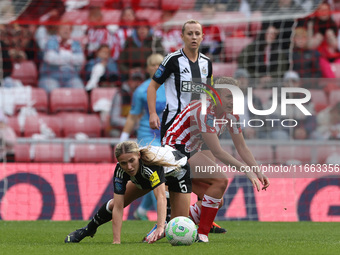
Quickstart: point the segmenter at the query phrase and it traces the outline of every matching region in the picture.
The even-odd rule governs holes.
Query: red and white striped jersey
[[[204,142],[200,133],[216,133],[219,137],[227,128],[230,133],[238,134],[242,132],[239,122],[239,116],[227,113],[217,119],[220,121],[214,121],[216,118],[215,107],[211,100],[207,100],[207,111],[205,115],[201,114],[201,100],[194,100],[186,107],[183,110],[176,118],[174,122],[167,131],[162,140],[162,145],[168,145],[175,148],[175,144],[185,145],[185,151],[189,153],[195,150],[200,150],[202,145]]]

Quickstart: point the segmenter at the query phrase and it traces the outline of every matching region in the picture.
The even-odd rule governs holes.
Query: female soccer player
[[[96,214],[88,225],[69,234],[65,239],[65,243],[75,242],[79,242],[87,236],[93,236],[99,226],[111,220],[112,218],[113,238],[113,244],[121,244],[121,232],[123,217],[123,209],[138,198],[153,190],[157,201],[157,224],[153,231],[147,236],[146,241],[152,243],[163,237],[164,233],[166,216],[166,206],[165,185],[167,185],[170,195],[171,213],[171,217],[184,216],[189,216],[190,194],[192,190],[189,165],[187,163],[187,158],[177,151],[168,146],[166,147],[148,146],[143,148],[139,148],[137,143],[132,141],[128,141],[117,144],[115,154],[118,161],[115,170],[113,179],[114,193],[114,198],[103,205]]]
[[[269,185],[269,180],[259,169],[257,163],[245,142],[239,124],[239,116],[232,114],[233,106],[233,98],[230,89],[217,89],[221,99],[222,104],[218,102],[215,106],[211,99],[207,101],[206,115],[202,113],[202,100],[195,100],[186,107],[176,118],[165,134],[161,144],[170,146],[181,152],[188,157],[192,173],[193,192],[202,198],[202,204],[200,201],[190,208],[190,215],[196,224],[199,224],[198,232],[200,241],[204,242],[208,242],[208,234],[213,221],[221,204],[223,195],[227,187],[228,181],[226,173],[196,173],[196,167],[207,169],[212,166],[216,166],[215,157],[227,166],[234,166],[238,171],[243,171],[250,180],[255,188],[260,191],[260,180],[265,190]],[[240,162],[222,148],[219,141],[218,136],[222,134],[226,128],[231,135],[233,142],[238,152],[245,164]],[[221,77],[214,84],[218,84],[239,85],[235,79],[228,77]],[[202,152],[202,144],[209,149]],[[215,119],[224,120],[216,122]]]
[[[190,20],[184,23],[181,36],[184,43],[184,48],[180,49],[173,53],[168,54],[163,61],[154,75],[149,85],[147,93],[148,104],[150,116],[149,122],[152,129],[159,129],[160,125],[160,121],[156,109],[156,90],[164,83],[167,102],[165,110],[162,117],[161,136],[162,138],[165,132],[175,119],[176,115],[180,113],[183,108],[188,105],[192,98],[192,91],[188,85],[192,82],[193,79],[205,79],[209,84],[209,80],[212,76],[212,64],[209,58],[199,52],[199,48],[203,38],[202,26],[198,21]]]

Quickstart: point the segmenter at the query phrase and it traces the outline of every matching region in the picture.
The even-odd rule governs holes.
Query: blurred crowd
[[[111,110],[112,119],[110,135],[118,137],[125,122],[118,117],[127,118],[133,90],[150,76],[146,68],[146,60],[152,53],[158,53],[164,56],[182,47],[181,27],[170,25],[177,8],[166,5],[163,1],[135,1],[103,0],[71,1],[53,0],[47,5],[33,0],[24,12],[17,10],[20,6],[13,0],[3,0],[0,4],[0,15],[5,18],[20,14],[15,20],[5,25],[0,25],[0,43],[2,55],[3,79],[2,86],[9,88],[25,85],[42,88],[48,93],[58,88],[83,88],[89,95],[95,87],[118,87],[123,98],[113,100],[112,105],[123,104],[122,110]],[[340,78],[335,68],[340,63],[339,38],[339,19],[334,18],[340,9],[340,1],[292,0],[245,0],[239,1],[217,0],[196,0],[191,7],[192,11],[200,14],[198,19],[203,25],[204,40],[201,46],[201,52],[211,58],[214,63],[236,63],[236,68],[231,75],[240,80],[242,90],[248,87],[261,90],[268,90],[274,86],[301,87],[313,90],[323,90],[328,97],[334,90],[340,90],[339,84],[330,83],[321,86],[317,79],[328,78]],[[244,128],[245,135],[249,138],[294,139],[340,139],[340,108],[338,102],[319,104],[314,104],[313,99],[308,107],[314,115],[304,116],[292,110],[290,118],[299,119],[299,125],[292,132],[279,127],[273,131]],[[261,21],[239,25],[233,24],[232,29],[215,18],[222,13],[234,13],[249,18],[260,15]],[[27,64],[36,69],[37,75],[29,84],[16,78],[15,72],[25,72]],[[162,10],[158,22],[152,20],[152,12],[146,15],[137,15],[137,11],[145,8],[157,11]],[[86,24],[78,24],[66,14],[76,11],[85,14]],[[271,102],[270,96],[266,101],[253,97],[255,109],[269,109]],[[108,10],[120,10],[119,17],[110,17],[118,21],[112,26],[105,15]],[[227,49],[231,45],[235,46],[234,52],[230,53]],[[294,98],[300,95],[292,93],[289,97]],[[276,112],[271,117],[280,118]],[[251,118],[251,112],[244,117]]]

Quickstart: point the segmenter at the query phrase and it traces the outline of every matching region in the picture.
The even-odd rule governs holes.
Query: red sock
[[[208,235],[212,225],[217,213],[220,202],[221,204],[221,199],[211,197],[205,194],[202,200],[201,214],[199,227],[198,229],[198,233],[201,234]]]
[[[198,207],[196,203],[195,204],[190,206],[189,215],[195,224],[198,225],[200,222],[200,217],[201,211],[199,207]]]

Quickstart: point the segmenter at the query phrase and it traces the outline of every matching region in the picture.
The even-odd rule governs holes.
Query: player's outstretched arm
[[[151,80],[147,90],[147,98],[149,113],[150,117],[149,120],[150,128],[155,129],[159,129],[160,127],[160,121],[156,111],[156,101],[157,91],[161,84],[159,84],[153,80]]]
[[[113,202],[112,219],[113,240],[113,244],[120,244],[121,242],[121,231],[123,218],[124,202],[124,195],[115,194]]]

